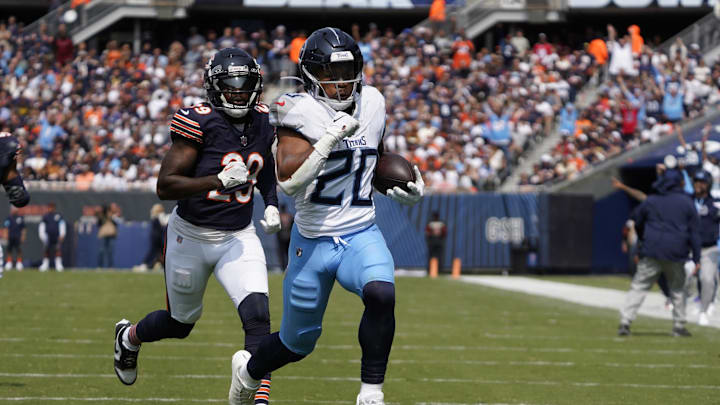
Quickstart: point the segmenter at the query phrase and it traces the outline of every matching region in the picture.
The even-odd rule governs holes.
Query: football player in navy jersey
[[[244,51],[236,48],[225,48],[214,55],[207,64],[204,79],[208,102],[197,106],[179,109],[173,117],[170,126],[173,143],[162,163],[157,186],[157,195],[164,200],[179,200],[168,222],[165,257],[166,309],[152,312],[134,325],[124,319],[116,324],[114,369],[121,382],[127,385],[133,384],[137,376],[137,358],[140,344],[168,338],[186,338],[201,315],[203,296],[209,276],[213,273],[233,302],[243,323],[246,350],[254,352],[261,338],[270,332],[267,271],[264,253],[252,222],[254,188],[258,187],[266,206],[264,218],[260,222],[266,233],[274,233],[280,231],[280,220],[277,205],[275,165],[271,149],[274,139],[274,131],[268,120],[268,107],[258,101],[262,90],[262,77],[257,62]],[[256,394],[255,403],[269,403],[269,375],[263,379],[263,389]]]
[[[22,207],[28,204],[30,197],[24,186],[22,178],[20,174],[17,170],[17,164],[16,157],[19,150],[19,143],[16,137],[9,133],[0,131],[0,180],[7,194],[10,203],[16,207]],[[2,277],[2,267],[0,267],[0,277]],[[0,247],[0,254],[3,252]]]

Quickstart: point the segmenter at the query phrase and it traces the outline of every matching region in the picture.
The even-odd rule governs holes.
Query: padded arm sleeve
[[[322,170],[331,151],[338,141],[334,136],[328,134],[319,139],[313,146],[314,149],[307,159],[302,164],[293,174],[290,178],[284,181],[277,181],[280,187],[287,195],[294,195],[313,181]]]

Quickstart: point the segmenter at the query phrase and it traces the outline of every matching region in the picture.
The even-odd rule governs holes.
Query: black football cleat
[[[622,337],[631,335],[630,326],[627,324],[620,324],[619,328],[618,329],[618,336],[620,336]]]
[[[126,385],[131,385],[136,381],[137,375],[137,359],[139,350],[134,351],[127,348],[122,341],[122,336],[126,329],[133,325],[128,320],[124,319],[116,323],[115,330],[114,359],[114,369],[120,381]]]
[[[674,327],[672,330],[672,336],[675,337],[690,337],[692,336],[690,332],[684,327]]]

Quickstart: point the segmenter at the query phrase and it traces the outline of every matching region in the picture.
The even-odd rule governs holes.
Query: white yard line
[[[391,359],[389,364],[439,364],[493,366],[542,367],[567,367],[584,366],[618,368],[633,368],[656,369],[678,368],[697,369],[720,369],[720,365],[706,364],[694,364],[680,365],[669,363],[654,364],[636,363],[585,363],[554,361],[505,361],[483,360],[425,360],[403,359]],[[0,358],[6,357],[15,358],[37,358],[60,359],[105,359],[109,361],[113,356],[109,354],[72,354],[68,353],[44,354],[0,353]],[[206,361],[215,362],[228,360],[228,356],[174,356],[142,355],[143,359],[170,361],[180,361],[189,362]],[[322,364],[361,364],[360,359],[320,359],[314,360]]]
[[[494,385],[532,385],[555,386],[592,387],[627,388],[689,390],[703,390],[720,391],[720,385],[689,385],[655,384],[611,383],[584,381],[579,382],[551,380],[497,380],[462,378],[421,378],[412,381],[445,385],[449,383]],[[100,374],[44,373],[0,373],[0,377],[29,378],[116,378],[115,374]],[[341,382],[360,382],[359,377],[331,377],[309,376],[293,376],[283,375],[278,378],[286,380]],[[143,378],[204,379],[229,379],[227,374],[201,374],[179,375],[155,374],[143,374]],[[386,381],[407,382],[406,378],[387,378]]]
[[[567,353],[609,353],[632,354],[684,355],[707,354],[703,351],[684,349],[679,350],[663,349],[612,349],[587,347],[578,349],[563,347],[539,347],[478,345],[474,346],[456,345],[411,345],[393,344],[393,350],[414,351],[447,351],[460,352],[469,351],[492,352],[502,352],[506,351],[515,352]],[[85,344],[106,345],[108,341],[97,339],[58,339],[36,338],[2,337],[0,342],[46,342],[56,344]],[[239,347],[240,343],[224,342],[198,342],[176,341],[153,342],[153,345],[197,347],[222,347],[235,348]],[[347,351],[360,351],[359,345],[326,345],[318,344],[317,349]]]
[[[627,291],[551,281],[517,276],[472,276],[462,276],[460,280],[467,283],[472,283],[504,290],[519,292],[556,299],[592,307],[620,310],[624,302]],[[665,309],[665,298],[661,293],[649,292],[646,297],[638,314],[659,319],[672,319],[672,312]],[[694,303],[688,302],[687,306],[688,322],[697,322],[697,313],[692,310]],[[716,311],[710,320],[710,327],[720,328],[720,311]]]

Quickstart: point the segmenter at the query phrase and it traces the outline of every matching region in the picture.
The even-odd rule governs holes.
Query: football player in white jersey
[[[262,376],[291,362],[297,361],[311,353],[321,333],[322,318],[335,280],[345,289],[361,297],[365,306],[358,333],[362,354],[360,392],[356,400],[357,404],[385,404],[382,388],[395,329],[394,308],[395,299],[393,259],[375,222],[372,181],[376,164],[382,152],[382,139],[385,127],[385,100],[375,87],[362,86],[363,58],[357,45],[350,35],[336,28],[322,28],[309,36],[301,52],[299,67],[306,93],[281,95],[271,107],[270,121],[277,131],[277,173],[281,190],[295,198],[297,210],[289,250],[289,263],[283,285],[283,317],[280,332],[264,337],[255,355],[239,350],[233,357],[233,378],[230,392],[231,404],[249,404]],[[419,172],[415,167],[417,181],[408,183],[409,192],[397,187],[387,192],[391,199],[409,205],[416,204],[422,197],[425,187]]]

